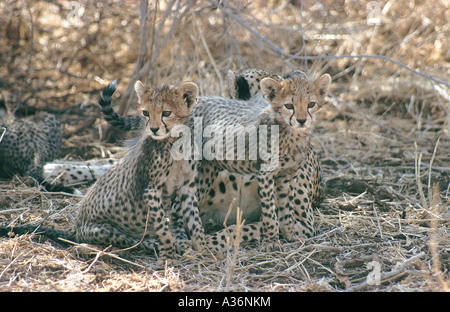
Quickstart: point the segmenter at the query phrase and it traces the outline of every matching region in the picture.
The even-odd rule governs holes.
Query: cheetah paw
[[[275,240],[277,241],[264,241],[262,244],[261,249],[266,252],[277,251],[282,251],[283,249],[281,244],[279,240]]]
[[[178,259],[162,257],[161,257],[157,260],[156,265],[160,267],[173,266],[178,266],[180,262],[179,261]]]
[[[294,226],[293,234],[292,235],[290,241],[302,241],[308,237],[305,233],[305,229],[307,232],[307,229],[301,224],[297,222],[296,222]]]
[[[205,249],[206,244],[204,239],[202,240],[194,240],[193,238],[192,243],[192,247],[194,250],[201,251]]]
[[[181,255],[185,253],[185,251],[192,248],[192,245],[190,240],[177,240],[175,243],[175,247],[177,254],[179,254]]]
[[[293,241],[296,234],[296,232],[297,231],[293,230],[293,226],[280,226],[280,232],[282,237],[288,241]]]

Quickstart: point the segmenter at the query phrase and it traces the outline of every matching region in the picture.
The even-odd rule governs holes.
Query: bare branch
[[[444,86],[450,87],[450,83],[446,82],[425,74],[417,71],[405,65],[386,56],[380,55],[368,55],[364,54],[354,55],[342,55],[338,56],[334,55],[314,56],[305,55],[301,56],[298,53],[294,55],[286,52],[274,43],[262,35],[254,29],[247,23],[238,16],[227,10],[223,8],[224,13],[246,29],[253,35],[257,37],[260,41],[266,44],[275,52],[281,55],[292,59],[303,60],[339,59],[346,58],[351,58],[355,59],[360,58],[371,58],[384,60],[394,64],[414,73],[420,76],[433,81],[436,83],[446,85]],[[211,0],[212,3],[219,6],[218,2],[214,0]]]
[[[222,76],[216,62],[213,57],[202,31],[201,23],[197,18],[196,20],[196,24],[199,36],[207,54],[210,61],[213,66],[215,72],[218,77],[219,81],[220,92],[223,97],[225,94],[225,90],[223,89],[223,85],[224,85]]]
[[[148,30],[147,23],[148,0],[141,0],[140,7],[140,22],[141,20],[140,29],[140,39],[139,54],[133,74],[137,72],[143,65],[145,57],[146,57],[148,48],[147,47]]]
[[[134,94],[134,85],[138,78],[138,74],[142,67],[148,50],[147,45],[148,32],[147,25],[147,16],[148,0],[141,0],[140,9],[140,40],[139,55],[132,75],[126,90],[120,102],[118,109],[118,113],[122,115],[126,114],[128,112],[130,104]],[[111,131],[109,130],[106,136],[109,137]]]

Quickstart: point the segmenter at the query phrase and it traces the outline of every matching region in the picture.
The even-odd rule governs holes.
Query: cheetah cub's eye
[[[149,112],[146,110],[142,110],[142,112],[143,116],[148,117],[149,117]]]
[[[290,110],[292,110],[294,108],[293,104],[289,103],[288,103],[284,105],[285,107],[286,108]]]
[[[163,111],[162,116],[164,117],[168,117],[173,113],[171,111],[167,110],[165,111]]]
[[[315,101],[311,101],[310,103],[309,101],[308,108],[308,109],[311,108],[315,107],[316,103]]]

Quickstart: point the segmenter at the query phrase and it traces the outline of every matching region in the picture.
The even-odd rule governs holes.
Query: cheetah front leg
[[[162,196],[161,192],[156,190],[152,188],[148,188],[144,191],[143,198],[145,203],[148,210],[148,215],[149,223],[153,225],[157,238],[160,260],[166,260],[175,259],[175,248],[174,239],[170,230],[168,219],[166,218],[164,210],[162,204]]]
[[[296,221],[296,231],[300,238],[310,237],[316,234],[313,213],[313,207],[319,206],[323,199],[325,194],[325,185],[319,160],[311,146],[309,152],[307,161],[298,169],[294,178],[291,184],[291,191],[290,196],[292,200],[294,210],[294,217]]]
[[[312,206],[315,207],[319,206],[323,200],[325,196],[326,187],[319,159],[313,150],[309,158],[311,158],[310,163],[313,170],[313,175],[314,177],[311,182],[312,183],[311,188],[311,193],[310,197]]]
[[[305,182],[298,178],[294,179],[290,185],[290,193],[289,197],[292,199],[293,215],[294,221],[295,219],[294,230],[295,235],[300,239],[310,237],[315,234],[313,212],[310,195],[310,193],[305,185]]]
[[[175,203],[172,209],[176,209],[175,214],[183,217],[184,223],[192,242],[192,245],[195,250],[202,250],[205,245],[205,234],[201,219],[200,218],[198,204],[197,193],[194,181],[180,188],[178,193],[179,203],[175,202]]]
[[[274,250],[281,250],[281,245],[279,239],[279,225],[276,211],[275,190],[275,184],[273,174],[267,171],[263,171],[257,175],[258,191],[261,203],[262,229],[263,237],[262,241],[263,249],[267,251]]]
[[[179,201],[178,197],[175,197],[172,204],[168,203],[171,207],[171,229],[175,240],[175,244],[176,250],[178,254],[183,254],[188,247],[192,247],[191,241],[187,235],[185,225],[184,219],[181,215],[180,210],[181,212],[181,205]]]
[[[283,238],[289,241],[296,239],[295,222],[293,214],[292,200],[291,191],[292,177],[288,175],[277,177],[276,182],[277,208],[279,223],[280,232]]]

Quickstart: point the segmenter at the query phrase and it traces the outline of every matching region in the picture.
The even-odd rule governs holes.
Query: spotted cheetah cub
[[[94,184],[80,204],[80,210],[77,222],[77,236],[80,241],[96,244],[111,244],[120,248],[126,248],[137,244],[139,248],[149,251],[154,247],[144,239],[139,245],[139,239],[150,237],[151,232],[156,234],[160,257],[174,258],[174,239],[169,228],[169,224],[165,216],[164,207],[170,207],[170,196],[177,194],[181,201],[181,209],[176,213],[183,218],[195,249],[201,249],[204,244],[204,231],[199,217],[195,183],[196,171],[196,161],[184,160],[173,160],[172,155],[172,145],[178,139],[170,135],[176,126],[187,124],[192,109],[197,102],[199,89],[195,83],[185,82],[177,88],[165,85],[157,88],[148,88],[138,81],[135,86],[139,102],[138,108],[145,125],[141,134],[131,145],[126,155],[99,180]],[[110,101],[114,84],[103,94],[101,101]],[[147,229],[148,223],[152,229]]]
[[[27,119],[17,119],[11,116],[5,116],[0,118],[0,177],[4,177],[8,178],[14,175],[30,176],[37,180],[39,183],[43,182],[43,168],[44,164],[56,158],[59,154],[62,142],[61,136],[60,123],[59,119],[53,114],[43,113],[38,123]]]
[[[281,82],[271,78],[265,78],[260,81],[261,91],[268,104],[261,101],[251,102],[229,102],[224,105],[216,105],[214,110],[210,109],[213,103],[202,102],[196,109],[197,114],[202,110],[203,124],[207,126],[213,125],[217,128],[224,128],[228,126],[249,125],[255,125],[259,129],[263,126],[275,126],[278,131],[279,139],[275,134],[269,133],[267,139],[272,142],[268,145],[273,146],[273,140],[278,141],[278,162],[275,168],[268,170],[262,170],[262,165],[268,165],[263,159],[251,160],[216,160],[216,165],[221,169],[226,169],[230,172],[245,174],[253,173],[257,175],[258,192],[261,203],[261,222],[243,227],[245,239],[253,239],[249,236],[261,235],[266,249],[279,248],[279,233],[287,239],[291,240],[297,237],[304,237],[306,232],[310,232],[309,226],[312,222],[311,207],[302,201],[310,201],[309,195],[311,190],[303,180],[307,177],[312,180],[317,178],[310,168],[314,168],[315,157],[311,156],[310,134],[313,128],[313,121],[314,113],[322,107],[331,81],[330,75],[326,74],[321,77],[315,82],[310,81],[303,72],[293,72],[283,78]],[[212,244],[218,246],[224,244],[220,232],[215,239],[209,240],[208,245]],[[246,156],[253,149],[262,147],[250,146],[246,144]],[[294,190],[301,199],[294,197]]]
[[[186,82],[177,87],[164,85],[156,88],[146,87],[139,81],[134,85],[139,101],[139,110],[144,126],[139,136],[129,142],[126,154],[109,171],[93,184],[79,204],[79,210],[73,235],[76,241],[97,245],[112,246],[122,249],[132,247],[150,254],[157,249],[160,258],[172,261],[175,257],[175,249],[174,240],[164,208],[170,208],[171,198],[175,195],[182,200],[178,211],[172,212],[185,222],[185,226],[190,235],[194,249],[200,249],[205,245],[204,231],[199,216],[197,194],[195,180],[197,167],[196,162],[187,160],[174,160],[172,156],[172,145],[178,138],[171,135],[177,126],[188,124],[192,108],[196,105],[199,89],[195,83]],[[104,88],[99,103],[108,105],[116,88],[116,82]],[[25,228],[17,227],[12,230],[17,233],[23,233]],[[58,233],[65,237],[71,237],[69,233]],[[50,234],[55,235],[55,231],[47,230]],[[39,229],[45,233],[46,229]],[[156,236],[156,245],[153,243]]]

